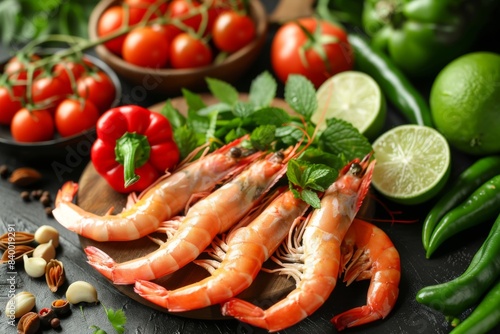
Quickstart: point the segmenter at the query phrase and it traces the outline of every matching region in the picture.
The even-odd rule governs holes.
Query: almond
[[[38,181],[42,178],[42,174],[36,170],[32,168],[26,167],[22,167],[14,170],[10,176],[8,180],[13,184],[17,186],[24,187],[28,186]]]

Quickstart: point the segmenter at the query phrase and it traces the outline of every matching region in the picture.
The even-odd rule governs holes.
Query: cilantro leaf
[[[371,145],[367,138],[362,135],[351,123],[335,118],[327,119],[327,127],[320,136],[319,141],[319,147],[323,150],[335,154],[343,154],[348,161],[349,161],[355,158],[361,158],[372,151]]]
[[[218,79],[210,78],[206,78],[207,85],[211,93],[219,100],[230,105],[235,105],[238,101],[239,95],[237,90],[233,86],[228,83]]]
[[[277,89],[277,85],[276,81],[269,72],[265,71],[257,76],[251,83],[249,94],[249,100],[254,106],[259,107],[269,106],[275,97]]]
[[[123,309],[114,310],[110,308],[105,308],[104,306],[108,319],[113,327],[116,331],[116,332],[120,334],[124,333],[125,329],[124,325],[126,324],[127,320],[127,319],[123,310]]]
[[[285,100],[295,111],[303,116],[308,121],[309,121],[313,113],[317,110],[318,104],[316,96],[316,91],[312,83],[302,75],[293,74],[288,77],[285,87],[285,93],[284,91]]]

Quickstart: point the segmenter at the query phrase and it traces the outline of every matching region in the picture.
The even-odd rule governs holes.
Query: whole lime
[[[474,52],[462,56],[456,59],[443,68],[436,78],[432,86],[430,97],[430,105],[433,119],[436,129],[441,132],[448,141],[450,145],[463,152],[474,155],[483,155],[500,152],[500,55],[489,52]]]

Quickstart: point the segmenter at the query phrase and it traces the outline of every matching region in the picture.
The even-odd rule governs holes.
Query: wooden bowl
[[[117,74],[133,84],[143,86],[156,93],[175,97],[181,93],[181,89],[185,88],[196,91],[206,88],[205,77],[217,78],[229,83],[234,82],[243,75],[256,59],[265,43],[268,25],[266,12],[260,0],[250,0],[250,14],[256,25],[256,37],[252,42],[241,49],[231,54],[220,63],[194,69],[148,68],[137,66],[127,62],[107,49],[104,45],[98,45],[95,49],[98,56],[114,70]],[[121,4],[120,0],[104,0],[97,4],[90,16],[89,25],[89,35],[91,40],[97,40],[97,24],[104,11],[111,6]]]

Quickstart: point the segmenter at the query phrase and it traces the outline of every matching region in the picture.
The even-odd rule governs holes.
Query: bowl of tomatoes
[[[119,104],[121,97],[121,86],[118,76],[108,65],[98,58],[88,54],[70,55],[60,58],[56,56],[62,49],[38,49],[29,53],[22,52],[0,62],[0,151],[13,155],[24,160],[43,161],[60,159],[70,155],[82,159],[89,154],[91,145],[95,139],[95,126],[98,119],[103,112]]]
[[[265,42],[268,25],[266,12],[260,0],[241,1],[225,0],[103,0],[94,8],[89,21],[89,37],[98,44],[95,49],[98,56],[112,68],[120,76],[132,84],[139,85],[153,92],[170,96],[178,95],[182,89],[201,90],[206,88],[205,78],[209,77],[218,79],[231,83],[241,77],[257,58]]]

